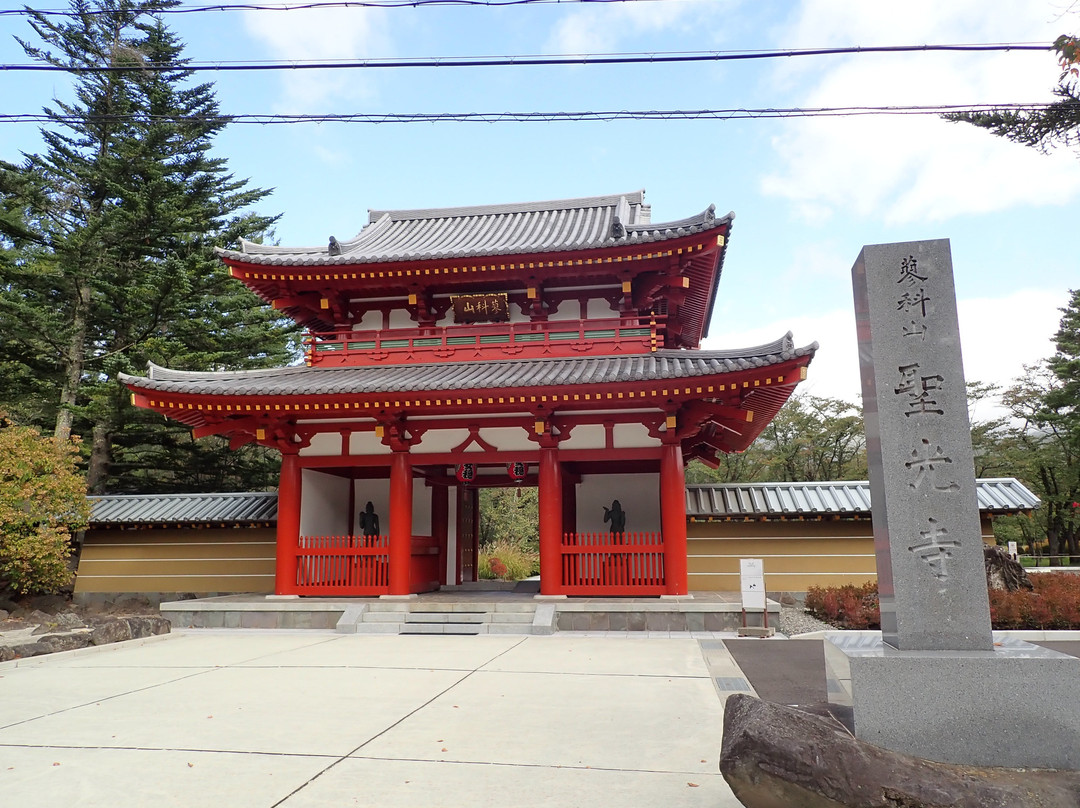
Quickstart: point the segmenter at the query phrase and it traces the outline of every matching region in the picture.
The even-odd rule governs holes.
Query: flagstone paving
[[[600,806],[623,805],[726,808],[738,806],[718,771],[725,686],[744,691],[748,688],[711,639],[554,636],[421,637],[344,635],[318,631],[197,630],[133,642],[0,664],[0,793],[11,806],[153,806],[227,805],[237,808],[321,806]]]

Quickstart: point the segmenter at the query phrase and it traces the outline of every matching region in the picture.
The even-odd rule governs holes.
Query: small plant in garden
[[[877,587],[876,583],[868,582],[861,586],[849,585],[828,588],[812,587],[807,591],[806,608],[811,615],[828,623],[847,629],[880,629],[880,614]]]
[[[478,569],[478,576],[483,579],[520,580],[537,574],[539,570],[539,552],[524,549],[520,545],[507,541],[498,541],[481,547]]]

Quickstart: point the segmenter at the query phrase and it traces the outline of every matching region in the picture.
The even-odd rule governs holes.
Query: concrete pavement
[[[366,636],[317,631],[250,631],[184,630],[160,637],[0,664],[0,793],[6,806],[229,806],[233,808],[349,806],[629,806],[734,808],[738,805],[718,771],[724,699],[729,692],[754,692],[719,641],[692,638],[600,637],[574,635],[445,637]]]

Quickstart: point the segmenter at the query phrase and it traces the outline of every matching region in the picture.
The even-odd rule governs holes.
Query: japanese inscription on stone
[[[981,530],[977,505],[949,243],[941,240],[865,247],[852,270],[855,301],[883,635],[887,643],[901,649],[942,650],[975,650],[992,648],[982,557]]]

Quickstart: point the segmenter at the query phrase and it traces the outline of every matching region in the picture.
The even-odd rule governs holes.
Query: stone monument
[[[849,669],[856,735],[861,739],[892,750],[949,763],[1080,769],[1080,703],[1069,694],[1080,673],[1080,659],[1019,641],[995,643],[991,629],[949,241],[937,240],[864,247],[852,269],[882,626],[881,637],[842,635],[832,639]]]

